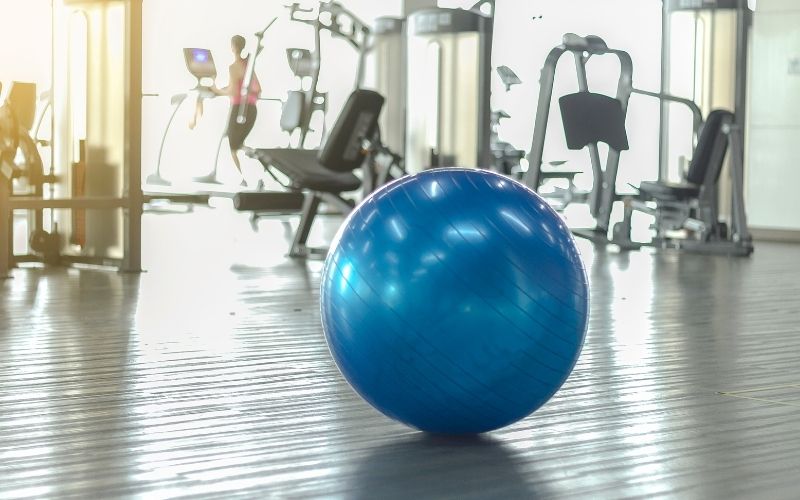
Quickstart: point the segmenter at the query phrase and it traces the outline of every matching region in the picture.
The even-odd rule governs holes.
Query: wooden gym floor
[[[197,495],[210,497],[443,498],[656,497],[703,498],[797,498],[800,487],[800,256],[797,246],[760,243],[751,260],[670,253],[610,253],[579,241],[592,281],[592,306],[588,338],[577,368],[561,391],[543,409],[514,426],[479,438],[455,440],[426,436],[389,421],[360,400],[341,379],[327,352],[316,311],[320,263],[285,260],[285,227],[269,219],[253,234],[246,218],[224,210],[200,210],[190,215],[145,215],[145,274],[135,276],[95,270],[16,270],[14,278],[0,283],[0,498],[73,496],[78,498],[129,496],[156,498]]]

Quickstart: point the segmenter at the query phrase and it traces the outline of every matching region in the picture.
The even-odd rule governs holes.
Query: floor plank
[[[589,335],[578,366],[562,390],[536,414],[508,428],[476,439],[446,439],[423,435],[386,419],[359,399],[340,377],[325,347],[317,310],[321,263],[287,261],[285,222],[267,218],[254,233],[246,219],[222,209],[145,217],[145,262],[148,272],[137,277],[96,270],[22,269],[0,284],[0,498],[75,496],[219,497],[248,496],[362,498],[529,498],[566,497],[795,498],[800,462],[800,258],[797,246],[761,243],[751,259],[644,252],[619,254],[579,242],[592,283]],[[335,230],[335,219],[314,236],[322,242]]]

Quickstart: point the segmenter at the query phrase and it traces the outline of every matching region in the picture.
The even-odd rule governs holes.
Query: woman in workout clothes
[[[234,35],[231,40],[231,47],[235,60],[229,67],[229,85],[222,89],[214,88],[213,91],[219,95],[226,95],[230,97],[231,107],[228,123],[227,135],[234,164],[241,174],[241,167],[238,154],[243,145],[244,141],[252,129],[257,115],[257,102],[261,91],[261,87],[257,77],[254,72],[245,103],[244,123],[239,123],[238,119],[239,109],[243,99],[241,90],[245,79],[248,57],[243,54],[246,42],[245,38],[239,35]]]

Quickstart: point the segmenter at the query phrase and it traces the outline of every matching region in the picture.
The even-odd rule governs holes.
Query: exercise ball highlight
[[[521,184],[489,171],[466,169],[434,169],[395,181],[372,194],[352,212],[335,237],[324,267],[321,285],[321,316],[328,347],[343,376],[364,399],[386,416],[426,432],[449,434],[481,433],[504,427],[527,416],[544,404],[562,385],[574,367],[584,341],[588,314],[588,288],[586,274],[572,236],[561,219],[538,195]]]

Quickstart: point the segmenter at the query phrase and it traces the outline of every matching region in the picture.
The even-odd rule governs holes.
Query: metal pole
[[[602,183],[602,189],[596,216],[597,224],[597,229],[607,233],[610,225],[610,219],[616,197],[616,184],[621,152],[609,147]],[[630,97],[633,90],[633,65],[631,57],[627,52],[619,50],[613,50],[608,52],[616,54],[620,62],[620,74],[616,97],[620,102],[624,117],[627,115],[627,110]],[[598,190],[594,188],[593,193]]]
[[[540,80],[540,89],[531,148],[528,157],[529,167],[524,179],[525,185],[536,192],[539,188],[545,141],[554,84],[555,72],[558,61],[567,49],[562,45],[551,50],[541,71]]]
[[[655,98],[667,103],[679,103],[689,108],[693,118],[693,132],[694,136],[693,141],[696,142],[697,137],[699,134],[703,124],[703,115],[698,105],[692,100],[667,94],[648,91],[634,88],[631,94],[637,94]]]
[[[752,23],[752,12],[749,8],[746,0],[740,0],[740,4],[737,10],[737,31],[736,54],[736,74],[735,97],[735,115],[736,123],[740,128],[740,133],[744,135],[745,125],[745,115],[747,103],[747,84],[748,62],[749,36]]]
[[[128,0],[127,4],[126,43],[127,47],[126,82],[126,113],[127,117],[125,134],[126,140],[124,168],[126,172],[125,196],[128,200],[127,206],[123,208],[124,228],[124,254],[120,271],[125,272],[137,273],[142,271],[141,260],[141,221],[143,210],[143,200],[141,176],[141,135],[142,111],[142,0]]]
[[[0,279],[10,278],[11,258],[12,254],[11,227],[13,223],[9,202],[11,187],[10,175],[8,179],[4,173],[5,165],[0,165]]]
[[[478,109],[480,109],[477,166],[480,167],[488,167],[492,162],[493,154],[491,148],[491,78],[492,66],[491,62],[493,39],[494,22],[493,17],[482,19],[488,25],[485,31],[485,36],[481,37],[482,43],[481,51],[483,55],[482,58],[485,66],[481,72],[481,81],[479,89],[479,99],[480,101]],[[494,1],[491,2],[492,16],[494,13]]]
[[[661,58],[661,94],[670,94],[669,84],[670,76],[670,57],[671,31],[670,13],[665,2],[662,6],[662,35]],[[668,180],[669,144],[669,137],[668,133],[669,125],[669,103],[661,100],[660,106],[659,153],[659,162],[658,181],[661,182]]]
[[[715,6],[710,9],[710,36],[706,33],[707,38],[700,41],[704,44],[708,40],[710,46],[707,51],[708,59],[704,65],[706,67],[700,69],[700,79],[703,80],[707,72],[703,70],[708,67],[708,81],[703,87],[703,96],[699,99],[707,107],[707,113],[709,113],[715,108],[715,92],[716,88],[715,81],[715,70],[717,55],[716,45],[717,33],[717,10]],[[695,82],[698,77],[695,73]],[[697,12],[696,16],[701,15]],[[707,94],[707,98],[703,98]]]
[[[171,182],[163,178],[161,174],[161,166],[163,153],[169,130],[170,130],[175,117],[188,95],[184,93],[185,94],[177,94],[170,99],[173,103],[173,109],[162,136],[158,154],[156,170],[154,174],[150,175],[147,179],[147,184],[167,186],[171,185]]]
[[[606,189],[604,178],[604,171],[600,161],[599,150],[596,143],[586,145],[589,153],[593,177],[593,188],[589,196],[590,213],[596,218],[600,215],[601,209],[601,200],[605,197],[604,192]],[[578,83],[579,91],[584,92],[589,92],[588,81],[586,71],[586,63],[588,59],[582,51],[577,51],[573,50],[573,55],[575,63]]]
[[[236,119],[238,124],[244,124],[246,121],[246,111],[250,94],[250,89],[254,76],[257,59],[263,49],[263,38],[269,29],[277,19],[277,17],[273,17],[263,30],[255,34],[256,42],[256,46],[252,54],[248,58],[246,66],[245,75],[242,81],[242,85],[239,90],[240,102],[237,111]]]
[[[311,55],[314,61],[310,87],[306,95],[306,100],[302,111],[301,118],[299,148],[304,148],[309,129],[314,107],[314,103],[317,96],[317,86],[321,69],[321,31],[324,27],[318,17],[313,25],[314,29],[314,50]]]
[[[366,45],[360,49],[358,55],[358,62],[356,80],[356,88],[358,89],[362,88],[364,84],[365,72],[366,59],[368,51],[367,45]]]
[[[732,184],[732,222],[730,230],[732,236],[738,237],[740,241],[749,241],[751,237],[748,230],[744,197],[744,163],[743,128],[735,122],[729,126],[728,134],[731,151],[730,173]]]

